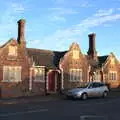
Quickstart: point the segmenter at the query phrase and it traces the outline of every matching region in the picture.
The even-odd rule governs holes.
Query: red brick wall
[[[86,57],[82,54],[80,50],[78,45],[75,45],[75,47],[70,48],[70,50],[65,54],[63,59],[61,61],[61,63],[60,63],[63,69],[63,73],[64,71],[63,76],[64,76],[63,78],[64,84],[63,82],[64,86],[63,84],[64,89],[69,88],[77,87],[80,86],[81,82],[82,81],[72,82],[70,80],[69,69],[71,68],[78,69],[82,69],[82,80],[85,82],[87,82],[88,72],[88,65]],[[72,52],[74,49],[79,50],[79,59],[73,59],[73,52]]]
[[[119,63],[113,54],[112,56],[111,54],[111,58],[110,55],[105,65],[104,66],[103,73],[108,75],[109,73],[109,71],[116,71],[117,73],[117,80],[113,81],[115,80],[110,80],[108,76],[105,81],[105,82],[109,84],[111,88],[115,88],[119,86],[120,86],[120,74]],[[115,63],[113,64],[111,64],[111,59],[114,59],[115,61]]]
[[[2,97],[15,97],[24,95],[28,90],[29,70],[29,66],[30,68],[29,62],[25,49],[25,44],[17,44],[17,41],[16,40],[12,40],[2,48],[0,50],[0,84],[2,95]],[[3,80],[3,67],[4,65],[13,66],[20,66],[22,67],[21,74],[21,80],[23,80],[19,83],[13,83],[9,82],[9,83],[1,81]],[[11,45],[17,46],[17,57],[8,56],[8,47]]]

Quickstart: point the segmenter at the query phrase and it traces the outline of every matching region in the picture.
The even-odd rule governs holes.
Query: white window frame
[[[83,74],[82,73],[82,69],[71,69],[69,70],[70,82],[80,82],[78,81],[83,82],[82,76]],[[76,75],[76,76],[75,77],[75,75]],[[76,79],[75,80],[75,78],[76,78]]]
[[[20,66],[3,66],[3,82],[20,82],[21,80],[21,71],[22,67]],[[19,68],[20,72],[20,74],[19,78],[20,76],[19,80],[14,80],[16,79],[11,80],[10,77],[10,70],[13,69],[14,69],[15,73],[13,73],[14,75],[14,79],[16,76],[16,71],[19,72],[17,71]],[[5,69],[8,69],[8,78],[10,79],[6,80],[5,79],[5,71],[6,73]]]
[[[37,82],[45,82],[45,68],[43,67],[37,67],[35,68],[34,69],[35,73],[35,77],[34,81]],[[36,76],[38,71],[42,71],[42,72],[41,76],[38,77],[43,79],[39,79],[35,78],[38,76]]]
[[[109,80],[112,81],[116,81],[117,79],[117,71],[109,71],[109,75],[107,76],[109,76]],[[116,78],[116,79],[115,80],[115,78]]]

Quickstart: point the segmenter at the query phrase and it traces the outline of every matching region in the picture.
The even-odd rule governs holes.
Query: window
[[[3,69],[3,82],[17,82],[21,81],[21,66],[13,66],[15,67],[9,66],[4,66]]]
[[[70,69],[70,81],[76,82],[77,81],[82,81],[82,70],[80,69]]]
[[[15,46],[9,46],[9,51],[8,55],[13,56],[17,56],[17,47]]]
[[[35,81],[38,82],[45,82],[44,78],[45,74],[45,72],[44,68],[35,68]]]
[[[73,59],[79,59],[79,51],[77,50],[73,50]]]
[[[117,72],[115,71],[110,71],[109,74],[109,80],[117,80]]]

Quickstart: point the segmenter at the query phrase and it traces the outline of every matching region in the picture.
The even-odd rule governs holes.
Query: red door
[[[53,71],[49,73],[48,76],[48,90],[52,92],[56,91],[55,90],[55,72]]]
[[[61,88],[61,74],[58,72],[56,72],[57,78],[57,91],[60,92]]]

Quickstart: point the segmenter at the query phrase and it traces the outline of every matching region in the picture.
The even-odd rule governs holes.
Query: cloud
[[[117,10],[120,10],[120,8],[117,8]]]
[[[114,10],[112,9],[108,9],[110,10],[98,10],[98,11],[95,15],[95,16],[100,17],[108,15],[111,15],[112,14]]]
[[[59,21],[64,22],[66,21],[66,16],[68,15],[72,15],[80,13],[76,11],[71,8],[63,8],[57,7],[59,8],[55,7],[57,8],[49,8],[49,9],[51,13],[49,16],[50,21],[54,22],[57,21],[55,22]]]
[[[52,1],[57,3],[55,4],[61,4],[65,3],[66,0],[54,0]]]
[[[79,33],[79,41],[81,37],[80,36],[82,35],[82,31],[80,32],[81,31],[76,31],[78,30],[73,28],[69,28],[67,29],[63,29],[65,30],[61,29],[57,30],[57,31],[50,35],[46,36],[42,38],[40,39],[42,39],[42,43],[41,44],[40,40],[35,40],[35,42],[36,42],[35,44],[33,39],[33,41],[31,41],[33,46],[35,46],[36,48],[36,43],[39,43],[40,43],[38,47],[42,49],[47,49],[48,45],[49,47],[49,49],[60,50],[68,49],[69,47],[69,43],[72,43],[73,41],[77,41],[78,37],[77,37]],[[30,41],[28,44],[30,45]],[[49,46],[48,44],[49,41]],[[53,47],[54,45],[54,49]]]
[[[61,16],[57,16],[55,15],[51,17],[49,17],[52,22],[59,21],[65,22],[66,21],[65,17]]]
[[[93,4],[90,4],[93,2],[90,0],[53,0],[53,3],[57,5],[61,6],[61,5],[67,8],[74,7],[74,8],[79,7],[85,8],[89,7],[93,7]]]
[[[43,38],[44,43],[43,41],[44,47],[46,43],[47,44],[48,41],[53,41],[54,45],[55,44],[57,45],[53,48],[58,49],[63,48],[64,45],[66,48],[66,49],[70,46],[67,44],[74,42],[72,41],[77,41],[75,42],[82,40],[83,35],[85,32],[90,30],[91,28],[96,27],[103,25],[103,27],[106,23],[108,24],[109,22],[109,24],[118,20],[120,20],[120,14],[113,14],[113,10],[111,9],[109,9],[108,12],[104,11],[104,9],[101,13],[99,9],[95,14],[92,15],[92,16],[82,20],[79,24],[74,25],[69,28],[63,29],[58,30],[52,34]],[[52,48],[53,44],[51,44],[51,49],[54,49]],[[57,43],[61,42],[60,43],[60,44]]]
[[[71,8],[64,8],[60,7],[57,7],[53,8],[49,8],[50,11],[51,9],[51,11],[60,15],[66,15],[71,14],[69,15],[73,14],[77,14],[80,13],[76,11]]]
[[[87,8],[87,7],[91,7],[94,6],[90,3],[89,2],[89,1],[82,1],[82,4],[81,2],[80,7]]]
[[[4,15],[3,14],[0,18],[0,29],[1,27],[0,32],[1,33],[3,34],[0,34],[0,39],[4,38],[2,41],[2,43],[6,41],[8,38],[9,36],[9,38],[14,37],[16,37],[17,33],[17,25],[16,21],[19,19],[16,19],[22,15],[20,14],[23,14],[25,9],[22,3],[8,2],[7,2],[6,6],[3,7],[7,7],[6,8],[3,13]]]
[[[24,8],[22,4],[20,3],[12,3],[11,6],[11,10],[12,8],[13,12],[17,13],[15,12],[23,13],[25,9]]]
[[[120,19],[120,14],[112,14],[114,15],[110,15],[101,17],[102,16],[98,17],[91,17],[84,20],[77,26],[81,27],[80,26],[88,29],[94,27],[101,25],[105,23],[112,22]]]

